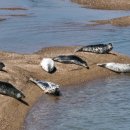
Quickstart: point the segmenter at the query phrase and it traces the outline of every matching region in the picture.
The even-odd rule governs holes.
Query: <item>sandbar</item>
[[[35,85],[27,80],[31,77],[38,79],[49,81],[53,82],[60,85],[60,87],[65,86],[73,85],[73,86],[90,81],[90,82],[95,79],[110,76],[116,75],[118,74],[104,68],[98,67],[96,64],[98,63],[111,62],[130,63],[130,57],[127,56],[116,52],[111,52],[115,54],[97,54],[84,52],[80,52],[74,53],[74,51],[77,47],[69,46],[71,47],[54,47],[44,48],[41,50],[32,54],[20,54],[11,52],[7,52],[1,51],[0,54],[0,60],[5,63],[6,66],[5,69],[8,73],[0,71],[0,77],[1,81],[9,82],[15,86],[24,93],[26,97],[24,101],[28,103],[30,105],[27,105],[13,98],[6,96],[0,95],[0,105],[1,103],[0,112],[0,129],[3,130],[21,130],[22,128],[23,123],[27,113],[34,103],[42,96],[43,93],[44,92]],[[50,74],[44,71],[40,66],[40,61],[45,57],[49,57],[51,58],[55,56],[62,55],[65,54],[74,54],[82,58],[87,62],[91,69],[87,69],[77,65],[71,64],[69,64],[55,63],[57,69],[55,73]]]

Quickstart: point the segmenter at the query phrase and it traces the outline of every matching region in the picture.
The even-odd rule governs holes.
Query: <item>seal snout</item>
[[[56,88],[54,94],[54,95],[59,96],[61,95],[60,89],[58,88]]]

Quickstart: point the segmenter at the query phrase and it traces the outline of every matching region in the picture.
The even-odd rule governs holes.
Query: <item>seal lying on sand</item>
[[[5,66],[3,62],[0,62],[0,71],[3,71],[3,69]]]
[[[68,64],[74,64],[82,66],[88,69],[89,69],[89,66],[87,64],[87,62],[86,62],[79,57],[75,55],[61,55],[53,58],[54,61]]]
[[[13,86],[12,84],[6,82],[0,81],[0,94],[6,95],[12,97],[13,97],[19,100],[23,98],[25,98],[24,94]]]
[[[54,83],[40,80],[36,80],[32,78],[28,79],[40,87],[44,92],[45,93],[47,94],[60,95],[59,85],[54,84]]]
[[[109,44],[102,44],[92,45],[84,46],[80,48],[75,50],[75,52],[80,52],[81,51],[85,52],[89,52],[101,54],[106,54],[110,52],[113,48],[112,43],[107,43]]]
[[[123,73],[124,72],[125,73],[130,72],[130,64],[124,64],[111,62],[112,63],[110,63],[97,64],[98,66],[106,68],[111,70],[115,72]]]
[[[40,64],[42,68],[46,71],[50,73],[54,71],[55,67],[54,61],[52,59],[48,58],[43,58]]]

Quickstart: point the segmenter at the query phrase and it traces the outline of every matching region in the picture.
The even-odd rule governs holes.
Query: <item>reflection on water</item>
[[[130,27],[114,27],[110,25],[96,26],[91,27],[85,24],[92,20],[108,19],[123,16],[129,15],[130,11],[113,11],[97,10],[81,8],[78,4],[72,3],[68,0],[13,0],[14,2],[8,0],[0,1],[0,7],[23,7],[29,10],[10,11],[12,10],[0,10],[0,15],[12,15],[14,16],[18,14],[23,14],[22,17],[10,17],[6,20],[0,22],[0,46],[1,50],[20,52],[24,52],[28,53],[36,51],[44,47],[53,46],[57,46],[57,45],[61,46],[76,45],[85,45],[95,43],[105,43],[112,42],[115,48],[114,49],[118,51],[126,54],[130,54],[129,49],[130,51],[129,41],[130,43],[129,33],[130,35]],[[27,15],[29,17],[24,17]]]
[[[24,124],[24,130],[79,130],[129,130],[130,126],[130,93],[129,95],[130,89],[130,83],[129,76],[121,75],[111,78],[107,78],[100,81],[96,81],[92,83],[88,83],[81,86],[65,88],[62,88],[63,96],[58,98],[47,96],[49,95],[43,95],[39,101],[33,107],[28,114]]]

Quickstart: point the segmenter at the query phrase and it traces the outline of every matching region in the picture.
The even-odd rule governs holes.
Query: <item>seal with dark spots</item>
[[[109,63],[97,64],[98,66],[106,68],[115,72],[122,73],[126,73],[130,72],[130,64],[116,63],[113,62]]]
[[[53,58],[54,61],[63,63],[68,64],[74,64],[82,66],[88,69],[89,69],[89,67],[86,61],[85,61],[79,57],[75,55],[60,55],[58,56]]]
[[[81,47],[75,50],[75,52],[90,52],[100,54],[106,54],[110,52],[113,48],[112,43],[107,43],[109,44],[102,44],[90,45]]]
[[[6,82],[0,81],[0,94],[9,96],[14,98],[20,100],[23,98],[25,98],[24,94],[13,86],[12,84]]]
[[[58,85],[54,83],[41,80],[37,80],[32,78],[28,79],[38,86],[45,92],[43,93],[55,95],[59,96],[61,93],[60,92],[59,85]]]

